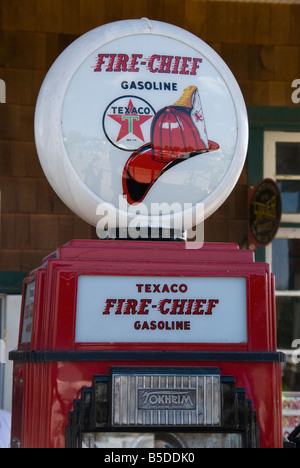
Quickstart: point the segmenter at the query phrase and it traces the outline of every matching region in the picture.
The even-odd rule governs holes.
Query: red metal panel
[[[179,365],[186,367],[218,367],[223,376],[234,376],[236,380],[236,387],[246,388],[246,397],[253,401],[254,409],[257,413],[261,437],[261,448],[282,448],[281,413],[281,394],[276,389],[280,365],[272,363],[225,363],[205,362],[184,362]],[[81,387],[91,387],[93,375],[108,375],[111,366],[121,366],[125,368],[133,366],[142,366],[142,362],[108,362],[104,363],[53,363],[48,365],[51,379],[50,385],[53,389],[51,396],[51,413],[47,416],[50,420],[49,431],[47,438],[46,445],[55,448],[63,448],[65,444],[65,429],[68,423],[68,414],[73,408],[74,400],[80,398]],[[163,366],[178,367],[179,362],[167,362]],[[149,362],[146,366],[161,366],[161,362]]]

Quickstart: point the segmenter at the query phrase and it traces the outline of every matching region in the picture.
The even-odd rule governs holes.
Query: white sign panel
[[[38,154],[47,178],[59,196],[74,212],[94,226],[99,222],[99,205],[118,215],[115,224],[123,226],[137,216],[135,206],[145,214],[145,225],[170,225],[169,212],[158,215],[162,223],[153,214],[153,203],[177,204],[172,217],[181,217],[184,210],[197,214],[196,205],[203,203],[205,218],[214,212],[226,199],[233,189],[241,173],[245,160],[248,141],[248,125],[246,108],[239,88],[234,77],[222,59],[206,44],[195,36],[177,27],[164,23],[143,19],[118,22],[103,26],[85,34],[64,51],[51,68],[41,89],[36,109],[35,131]],[[193,227],[196,219],[191,216],[189,229]],[[120,199],[125,200],[125,208]]]
[[[83,275],[78,278],[77,312],[76,325],[76,342],[89,343],[93,342],[108,343],[124,342],[141,343],[240,343],[247,342],[247,313],[246,278],[206,278],[150,277],[128,276],[124,277],[108,276],[87,276]]]

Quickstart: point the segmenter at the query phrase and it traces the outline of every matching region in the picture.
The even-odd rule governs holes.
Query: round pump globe
[[[140,20],[127,20],[105,25],[88,32],[73,43],[58,57],[45,78],[37,102],[35,118],[35,136],[38,155],[47,179],[61,200],[79,217],[95,227],[104,214],[109,227],[127,227],[138,215],[143,226],[174,227],[184,221],[184,230],[190,229],[217,210],[232,192],[241,174],[245,161],[248,143],[248,124],[246,108],[240,89],[232,73],[218,54],[199,38],[181,28],[144,18]],[[198,214],[199,204],[203,207],[200,221]]]

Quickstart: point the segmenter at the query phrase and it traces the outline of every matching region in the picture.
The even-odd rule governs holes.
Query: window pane
[[[279,187],[281,192],[282,198],[282,208],[284,213],[300,213],[300,181],[277,181]]]
[[[296,297],[276,297],[277,317],[277,329],[278,349],[292,349],[293,340],[300,339],[300,298]]]
[[[282,390],[285,392],[299,392],[300,390],[300,364],[296,364],[291,358],[290,356],[289,356],[286,363],[282,365]],[[296,427],[299,423],[295,425]]]
[[[274,239],[272,246],[272,257],[273,273],[275,274],[276,290],[300,290],[300,239]]]
[[[276,173],[279,175],[300,175],[300,143],[294,142],[276,142]]]

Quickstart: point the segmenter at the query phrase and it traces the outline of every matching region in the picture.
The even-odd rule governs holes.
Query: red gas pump
[[[211,48],[193,35],[177,27],[144,18],[105,25],[85,34],[64,51],[51,68],[42,86],[36,107],[35,130],[37,150],[44,171],[54,190],[70,209],[96,228],[101,241],[72,241],[51,255],[25,280],[18,350],[9,353],[14,365],[12,447],[183,448],[216,447],[282,447],[281,388],[281,363],[284,356],[276,350],[274,283],[268,264],[255,264],[252,252],[240,251],[235,244],[203,244],[202,230],[196,230],[195,242],[171,241],[163,233],[187,232],[198,226],[223,204],[239,179],[246,157],[248,138],[247,112],[239,87],[227,66]],[[140,240],[142,231],[150,232],[149,240]],[[152,239],[157,231],[165,241]],[[123,229],[129,236],[131,240],[122,240]]]
[[[235,245],[205,244],[200,250],[187,250],[182,242],[102,241],[72,241],[51,256],[25,281],[19,347],[9,355],[14,361],[14,383],[12,441],[14,447],[199,447],[282,447],[281,404],[281,364],[284,356],[276,351],[274,284],[268,265],[254,263],[252,252],[239,250]]]

